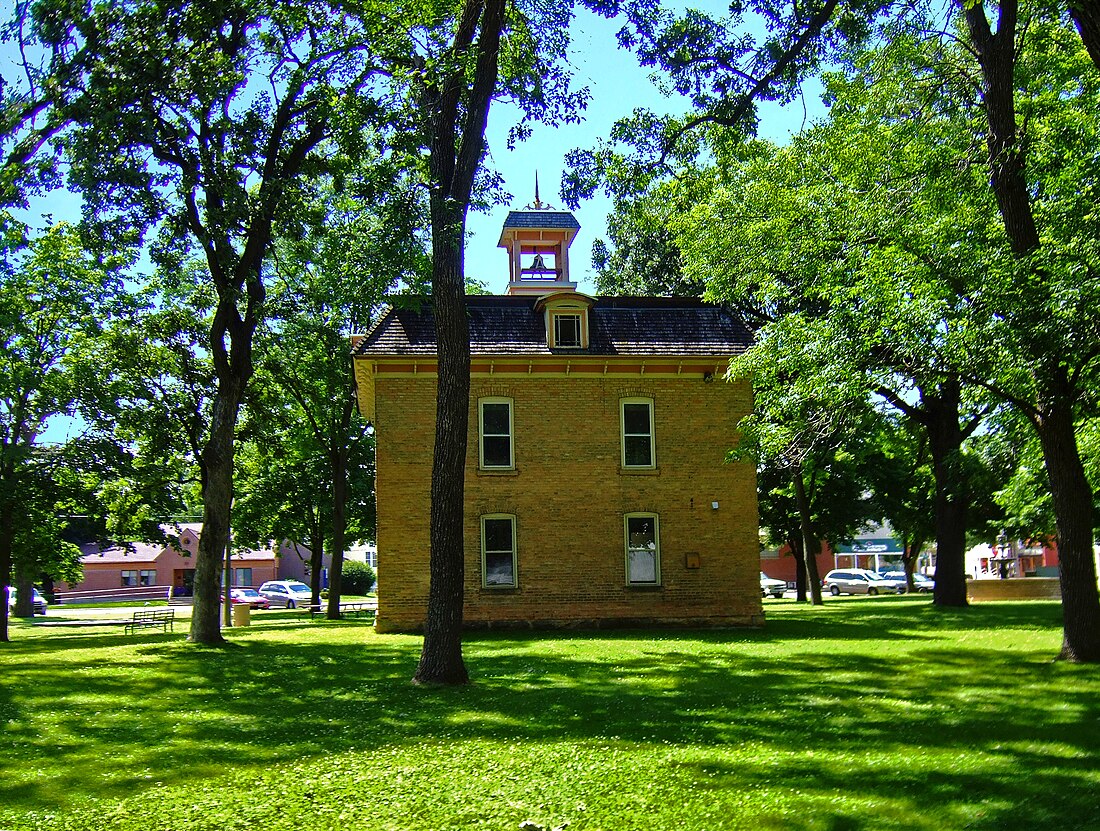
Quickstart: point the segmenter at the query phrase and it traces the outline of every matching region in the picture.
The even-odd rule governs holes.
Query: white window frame
[[[654,470],[656,466],[655,417],[655,408],[653,399],[646,397],[632,397],[620,399],[620,427],[621,465],[624,470]],[[642,405],[647,405],[649,414],[649,434],[633,433],[627,434],[625,413],[627,405]],[[627,443],[628,437],[636,437],[648,434],[650,451],[648,464],[628,464],[627,457]]]
[[[555,348],[578,349],[584,348],[584,315],[582,310],[566,309],[551,310],[550,315],[552,324],[554,344]],[[576,320],[576,332],[577,338],[575,343],[562,343],[560,338],[559,321],[567,317]]]
[[[481,515],[480,520],[480,536],[482,587],[488,589],[514,589],[518,587],[517,523],[515,514],[506,514],[497,513]],[[487,521],[500,521],[505,519],[510,523],[511,531],[511,547],[512,581],[508,583],[490,583],[488,579],[487,560],[487,555],[491,553],[497,554],[506,552],[495,551],[491,552],[487,550],[487,542],[486,525]]]
[[[631,586],[661,586],[660,528],[659,515],[651,512],[633,512],[624,514],[624,562],[626,585]],[[630,532],[630,523],[632,519],[642,519],[653,520],[653,535],[654,547],[652,551],[653,555],[654,580],[632,580],[631,557],[632,551],[639,551],[643,549],[631,549]]]
[[[478,432],[479,468],[483,470],[514,470],[515,466],[514,406],[514,399],[505,397],[486,397],[478,399]],[[505,404],[508,408],[508,430],[509,458],[507,465],[492,465],[486,464],[485,455],[485,439],[484,408],[486,404],[500,405]],[[505,434],[493,433],[489,437],[498,437]]]

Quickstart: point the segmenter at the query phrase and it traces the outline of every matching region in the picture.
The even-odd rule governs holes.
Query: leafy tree
[[[426,155],[431,233],[432,307],[436,332],[438,385],[430,522],[430,587],[423,649],[414,682],[460,684],[469,681],[461,652],[463,592],[463,492],[468,420],[470,350],[465,308],[463,247],[467,212],[472,202],[485,148],[485,128],[493,99],[506,99],[518,107],[524,118],[512,132],[512,139],[525,137],[533,120],[555,121],[576,119],[588,96],[571,92],[564,59],[573,4],[506,3],[501,0],[463,0],[442,35],[430,44],[413,47],[407,98],[416,111],[415,136]]]
[[[67,0],[40,0],[29,5],[29,25],[19,31],[46,49],[49,61],[26,69],[47,116],[16,148],[53,138],[71,163],[71,178],[84,194],[87,211],[106,241],[136,239],[154,227],[162,233],[156,259],[169,266],[192,248],[201,253],[216,300],[206,343],[216,379],[209,424],[198,459],[204,501],[202,538],[196,564],[195,607],[190,636],[196,642],[219,643],[220,564],[228,537],[237,415],[253,370],[252,337],[261,318],[266,292],[262,269],[276,223],[293,228],[299,192],[361,150],[361,127],[371,116],[364,93],[377,76],[369,48],[381,22],[374,13],[356,19],[341,3],[248,2],[100,4],[75,14]],[[15,107],[8,114],[9,125],[22,115]]]
[[[39,551],[73,552],[61,542],[63,524],[57,519],[57,510],[64,501],[63,472],[56,451],[41,447],[41,436],[51,418],[95,412],[100,404],[94,397],[104,391],[97,377],[97,347],[106,323],[120,308],[123,291],[117,268],[124,264],[117,258],[98,260],[86,254],[73,228],[58,224],[28,242],[26,250],[12,256],[11,268],[0,273],[0,594],[10,585],[13,560],[25,582],[20,599],[29,599],[29,581],[43,566],[60,578],[68,567],[63,561],[51,567],[39,560]],[[0,612],[0,641],[8,640],[6,602]]]
[[[250,464],[242,468],[243,491],[235,509],[237,529],[248,528],[253,538],[305,541],[312,553],[311,572],[315,604],[320,602],[320,581],[324,550],[331,552],[328,617],[339,618],[341,566],[346,540],[374,539],[374,441],[357,412],[348,356],[352,335],[368,330],[373,311],[391,287],[420,284],[426,269],[422,229],[424,222],[422,199],[410,179],[385,163],[361,160],[359,169],[343,183],[342,190],[324,193],[310,205],[299,235],[279,238],[271,266],[273,273],[267,322],[258,339],[258,376],[246,432],[253,447]]]
[[[859,528],[874,518],[870,500],[860,497],[867,489],[857,473],[869,444],[862,437],[873,432],[874,413],[869,409],[867,393],[858,376],[842,370],[831,376],[828,372],[843,367],[829,354],[831,340],[808,334],[826,323],[791,314],[762,331],[764,335],[749,351],[731,361],[730,375],[754,378],[755,411],[741,422],[742,439],[734,455],[747,455],[788,480],[801,544],[791,548],[802,551],[813,604],[822,603],[816,560],[822,539],[830,539],[834,544],[851,537]],[[806,348],[789,350],[786,344],[795,339]],[[784,529],[789,532],[795,523],[787,522]]]
[[[966,432],[975,428],[972,419],[960,423],[961,390],[951,356],[953,347],[940,336],[956,330],[945,326],[943,314],[966,317],[967,304],[947,305],[943,276],[959,274],[957,262],[942,254],[958,247],[943,244],[944,223],[909,222],[927,212],[928,191],[916,165],[920,150],[941,154],[945,139],[921,122],[923,141],[916,148],[902,136],[877,127],[877,112],[864,124],[851,115],[871,94],[854,95],[838,90],[833,119],[781,149],[759,144],[756,150],[724,164],[713,194],[676,222],[679,243],[687,255],[688,271],[709,280],[708,295],[751,312],[764,323],[758,337],[771,342],[776,360],[796,361],[799,373],[818,374],[817,388],[844,377],[883,397],[934,432],[939,504],[937,603],[948,605],[965,604],[963,565],[966,496],[960,467],[954,464]],[[819,364],[804,362],[804,354],[824,356]]]
[[[614,210],[608,217],[607,230],[610,244],[598,239],[593,243],[592,262],[597,273],[595,281],[598,293],[613,295],[624,294],[701,297],[706,286],[701,281],[688,279],[684,274],[682,255],[670,225],[671,218],[684,209],[666,198],[667,190],[649,198],[617,199]]]
[[[882,419],[875,443],[875,450],[868,462],[868,473],[871,479],[876,506],[902,543],[902,559],[905,569],[908,591],[914,591],[913,573],[925,544],[935,537],[936,521],[935,501],[936,487],[926,430],[908,418],[890,414]]]
[[[1056,519],[1064,616],[1062,658],[1075,661],[1100,662],[1100,598],[1096,590],[1093,501],[1077,441],[1078,418],[1091,410],[1100,350],[1093,311],[1100,298],[1100,277],[1097,272],[1100,219],[1084,208],[1100,177],[1100,164],[1094,151],[1100,137],[1095,119],[1100,78],[1060,21],[1022,9],[1015,0],[1004,0],[997,8],[995,32],[984,4],[965,8],[964,19],[981,74],[991,183],[1009,252],[987,278],[985,302],[994,314],[988,341],[1001,365],[989,386],[1020,409],[1034,426],[1042,449]]]

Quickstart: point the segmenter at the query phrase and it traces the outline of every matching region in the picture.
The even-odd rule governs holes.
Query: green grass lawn
[[[227,649],[198,648],[173,635],[13,624],[12,643],[0,645],[0,829],[295,829],[301,831],[348,829],[518,829],[525,820],[549,828],[657,831],[703,829],[1100,829],[1100,668],[1051,662],[1061,642],[1060,607],[1053,603],[999,603],[946,612],[934,610],[925,596],[831,600],[819,610],[786,601],[767,601],[768,626],[760,631],[476,634],[466,639],[465,654],[474,684],[460,689],[421,689],[409,684],[419,652],[419,637],[377,635],[364,623],[253,619],[255,626],[231,631]]]

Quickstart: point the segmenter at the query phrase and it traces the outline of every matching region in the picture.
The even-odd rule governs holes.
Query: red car
[[[270,601],[258,592],[255,588],[249,587],[231,589],[230,595],[232,604],[248,604],[251,609],[268,609],[270,605]]]

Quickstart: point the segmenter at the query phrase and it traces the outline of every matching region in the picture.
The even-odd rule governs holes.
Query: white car
[[[822,582],[822,586],[835,596],[842,593],[876,595],[882,593],[897,593],[896,585],[873,572],[863,569],[837,569],[829,572]]]
[[[760,581],[762,597],[766,597],[770,594],[773,598],[781,598],[786,590],[787,586],[786,582],[768,577],[762,570],[760,573]]]
[[[263,583],[258,590],[259,594],[268,599],[272,606],[284,606],[290,610],[300,605],[309,606],[312,600],[312,592],[309,586],[299,581],[276,580]]]
[[[32,610],[34,614],[42,615],[46,614],[48,604],[37,588],[33,588],[32,606]],[[8,586],[8,597],[9,613],[13,612],[15,608],[17,600],[17,591],[15,587]]]

